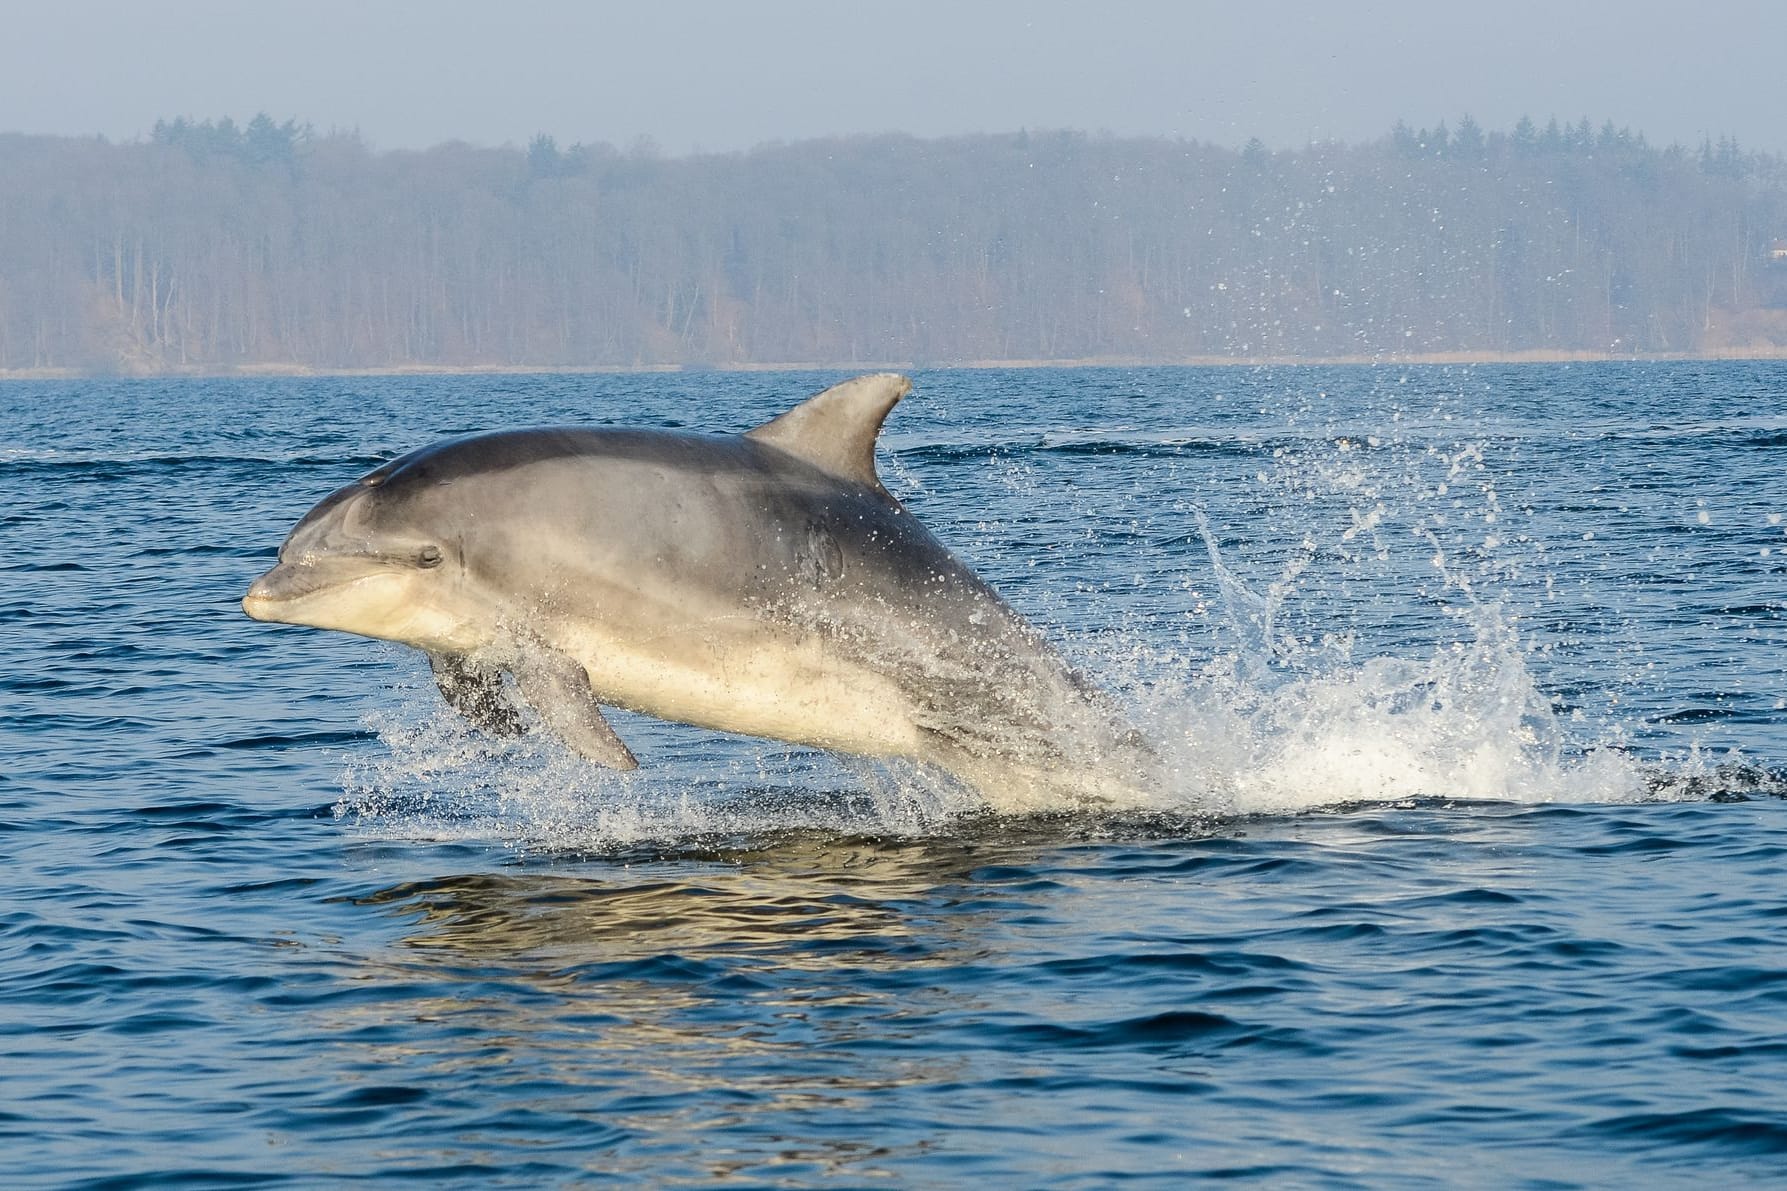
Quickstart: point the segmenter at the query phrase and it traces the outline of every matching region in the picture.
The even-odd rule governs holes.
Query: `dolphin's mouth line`
[[[314,563],[294,563],[280,562],[256,579],[243,597],[243,606],[250,616],[260,619],[268,618],[256,615],[256,609],[288,607],[321,594],[345,591],[361,583],[377,578],[393,569],[360,570],[358,574],[342,575],[345,567]]]

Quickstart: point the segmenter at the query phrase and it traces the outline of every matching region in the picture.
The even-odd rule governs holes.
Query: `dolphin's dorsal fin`
[[[745,433],[745,437],[774,446],[836,476],[882,491],[874,463],[875,441],[888,411],[912,389],[910,379],[896,373],[880,373],[861,376],[832,386],[772,420]]]

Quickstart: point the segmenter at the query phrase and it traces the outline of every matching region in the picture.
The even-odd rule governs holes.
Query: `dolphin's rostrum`
[[[506,736],[523,730],[503,674],[551,731],[588,759],[623,770],[639,764],[602,715],[604,703],[679,722],[875,757],[908,758],[945,769],[1003,809],[1058,805],[1140,788],[1153,759],[1103,695],[1073,672],[1041,635],[925,530],[880,483],[874,464],[875,439],[888,412],[911,388],[905,376],[877,373],[838,384],[742,436],[568,427],[506,431],[453,440],[404,455],[326,497],[301,520],[242,602],[249,616],[400,641],[426,651],[444,698],[479,729]]]

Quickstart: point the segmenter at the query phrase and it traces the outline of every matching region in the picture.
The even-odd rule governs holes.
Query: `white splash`
[[[795,830],[910,836],[930,835],[982,809],[972,795],[943,776],[913,766],[873,763],[785,745],[718,737],[701,744],[643,749],[648,765],[625,774],[585,762],[538,728],[516,740],[496,741],[473,730],[428,689],[410,688],[396,708],[369,717],[380,751],[348,768],[336,815],[369,835],[438,842],[499,840],[516,850],[594,851],[669,841],[742,841]],[[701,736],[691,731],[659,734],[663,738]]]
[[[1455,566],[1427,503],[1438,500],[1456,508],[1462,479],[1478,493],[1473,517],[1454,517],[1453,529],[1476,536],[1467,522],[1493,528],[1503,512],[1493,484],[1474,477],[1483,469],[1482,448],[1470,444],[1449,453],[1428,449],[1414,466],[1404,454],[1390,476],[1365,469],[1352,442],[1342,437],[1331,456],[1279,458],[1277,473],[1259,478],[1304,504],[1312,494],[1341,497],[1326,538],[1310,522],[1269,580],[1250,584],[1228,563],[1204,509],[1181,503],[1204,543],[1218,595],[1206,608],[1225,630],[1230,647],[1194,670],[1155,659],[1141,638],[1122,664],[1144,731],[1161,752],[1171,775],[1160,802],[1181,810],[1187,801],[1227,814],[1289,813],[1320,807],[1423,797],[1525,802],[1616,802],[1656,796],[1645,769],[1623,750],[1617,728],[1604,724],[1597,747],[1572,746],[1554,705],[1529,669],[1527,645],[1498,600],[1479,595],[1479,587],[1496,582],[1493,534],[1471,548],[1475,566]],[[1362,656],[1347,624],[1324,624],[1320,635],[1300,638],[1279,623],[1303,586],[1329,591],[1311,570],[1320,556],[1396,572],[1392,553],[1414,550],[1454,632],[1420,656]]]
[[[1647,778],[1638,763],[1616,748],[1568,750],[1558,717],[1528,671],[1518,635],[1492,607],[1479,610],[1474,635],[1416,659],[1377,657],[1279,673],[1237,654],[1219,658],[1188,679],[1158,678],[1147,687],[1141,719],[1174,776],[1165,800],[1196,799],[1204,808],[1232,814],[1295,812],[1323,806],[1424,797],[1531,802],[1620,802],[1648,796]]]

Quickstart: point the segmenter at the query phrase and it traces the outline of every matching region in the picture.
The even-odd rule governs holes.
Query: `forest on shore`
[[[375,151],[354,133],[325,133],[261,115],[249,122],[165,120],[143,141],[0,134],[0,371],[55,370],[132,374],[272,368],[751,366],[757,364],[930,364],[1028,360],[1338,359],[1425,356],[1787,354],[1787,161],[1730,142],[1661,147],[1609,123],[1402,126],[1368,145],[1314,144],[1294,151],[1047,131],[928,139],[889,135],[765,145],[747,152],[667,158],[648,146],[560,145],[543,135],[524,148],[448,144],[424,151]]]

